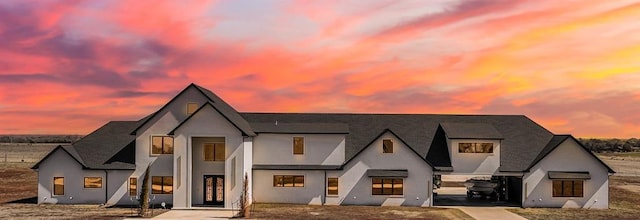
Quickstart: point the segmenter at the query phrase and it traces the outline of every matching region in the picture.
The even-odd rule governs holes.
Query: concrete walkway
[[[152,219],[180,219],[184,220],[189,219],[189,220],[194,219],[228,219],[233,216],[233,212],[229,210],[171,210],[167,212],[157,216]]]
[[[456,207],[470,216],[477,220],[525,220],[527,219],[514,213],[510,212],[506,210],[502,207]]]

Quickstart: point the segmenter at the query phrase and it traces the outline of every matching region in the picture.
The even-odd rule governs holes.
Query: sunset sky
[[[385,113],[488,114],[524,114],[556,134],[570,133],[578,137],[640,137],[640,2],[618,0],[568,1],[506,1],[496,0],[474,1],[447,0],[387,1],[281,1],[177,1],[46,1],[4,0],[0,2],[0,134],[87,134],[110,120],[136,120],[155,111],[192,82],[210,89],[242,112],[330,112]]]

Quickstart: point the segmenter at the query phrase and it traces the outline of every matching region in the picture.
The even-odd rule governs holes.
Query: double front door
[[[204,175],[204,204],[209,205],[224,206],[224,175]]]

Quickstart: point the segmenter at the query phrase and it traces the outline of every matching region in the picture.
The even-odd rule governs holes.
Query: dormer
[[[449,156],[451,159],[451,164],[455,173],[466,174],[492,174],[498,171],[500,164],[500,146],[504,136],[492,125],[488,123],[441,123],[440,125],[445,134]]]

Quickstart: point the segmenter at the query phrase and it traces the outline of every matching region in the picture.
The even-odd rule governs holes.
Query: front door
[[[204,175],[204,205],[211,205],[224,206],[224,175]]]

